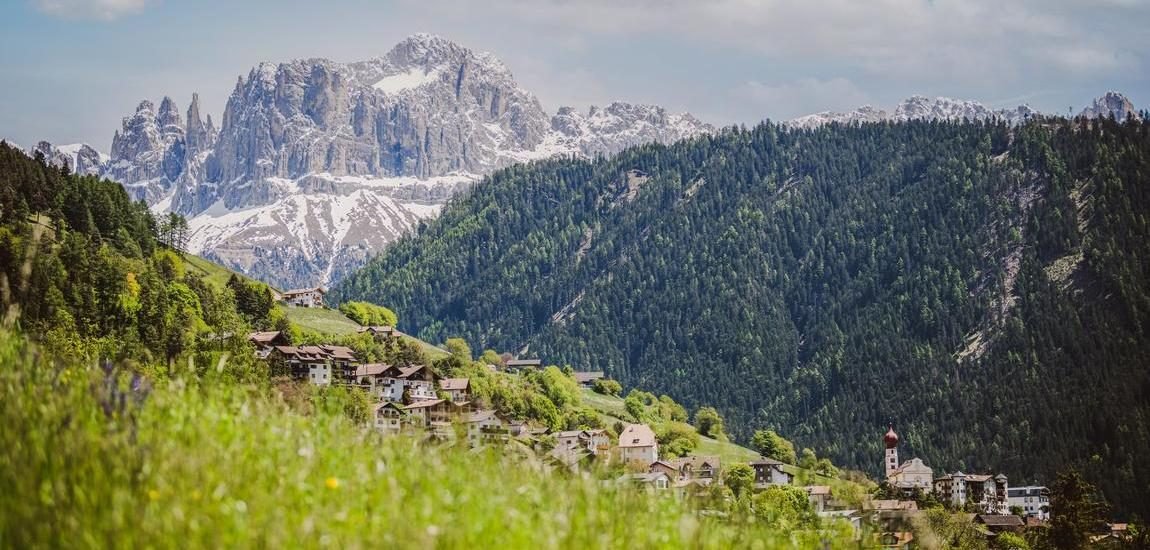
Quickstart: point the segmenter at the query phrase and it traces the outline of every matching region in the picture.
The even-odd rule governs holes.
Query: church
[[[908,493],[918,488],[924,493],[930,493],[933,488],[933,470],[920,459],[916,457],[899,464],[897,446],[900,439],[891,426],[883,438],[885,449],[885,474],[887,482],[892,486]]]

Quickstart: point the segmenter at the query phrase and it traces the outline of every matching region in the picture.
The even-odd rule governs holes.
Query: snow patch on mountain
[[[404,72],[391,75],[383,78],[373,84],[372,87],[386,94],[396,94],[411,89],[413,89],[436,82],[439,77],[439,69],[433,69],[429,70],[418,67],[413,67]]]

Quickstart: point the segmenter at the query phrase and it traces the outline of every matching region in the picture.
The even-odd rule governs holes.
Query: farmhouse
[[[755,472],[755,485],[757,489],[763,489],[770,485],[790,485],[793,481],[793,475],[783,470],[784,463],[780,461],[764,457],[762,459],[749,463]]]
[[[595,381],[604,378],[604,373],[601,371],[594,371],[584,372],[578,371],[573,373],[576,381],[581,387],[588,388],[592,387]]]
[[[536,370],[542,367],[542,361],[539,359],[514,359],[506,361],[505,368],[507,372],[518,373],[529,370]]]
[[[468,378],[446,378],[440,380],[440,389],[448,395],[448,399],[454,402],[461,402],[469,400],[470,390],[470,382]]]
[[[248,334],[248,340],[256,349],[255,354],[258,359],[267,359],[274,347],[280,345],[287,345],[290,343],[287,337],[280,331],[272,331],[270,332],[253,332]]]
[[[623,463],[631,463],[636,462],[648,465],[658,460],[658,446],[655,434],[651,428],[644,424],[629,424],[625,428],[619,437],[619,456]]]
[[[435,386],[436,375],[429,368],[425,366],[400,367],[382,364],[369,364],[360,366],[354,373],[355,383],[361,386],[370,394],[383,401],[400,402],[406,400],[410,402],[436,399]]]
[[[273,373],[289,376],[297,380],[305,380],[316,385],[327,385],[352,382],[359,365],[352,349],[346,347],[329,345],[313,346],[281,346],[273,346],[268,357]]]
[[[308,288],[288,290],[282,294],[282,300],[289,306],[311,308],[320,308],[324,307],[323,295],[327,292],[321,287],[316,287],[312,288]]]

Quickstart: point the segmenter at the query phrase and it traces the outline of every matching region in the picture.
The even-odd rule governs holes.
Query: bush
[[[354,321],[365,326],[395,326],[398,322],[398,318],[396,314],[388,308],[367,302],[357,301],[350,301],[340,304],[339,311]]]
[[[700,435],[718,439],[723,436],[723,419],[714,407],[702,407],[696,411],[695,420],[695,426]]]
[[[622,387],[619,382],[611,379],[598,379],[593,382],[592,389],[594,392],[605,395],[614,396],[619,396],[622,391]]]

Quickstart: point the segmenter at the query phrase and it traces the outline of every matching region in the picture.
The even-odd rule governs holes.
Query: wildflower
[[[150,500],[154,501],[158,499],[160,495],[158,491],[154,489],[150,489],[148,492],[148,496]]]
[[[334,477],[328,477],[325,482],[326,488],[333,490],[338,489],[340,483],[338,479]]]

